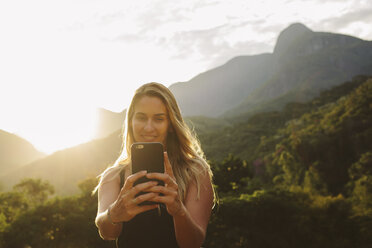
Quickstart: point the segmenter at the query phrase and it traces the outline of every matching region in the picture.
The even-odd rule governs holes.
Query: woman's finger
[[[127,221],[131,219],[140,213],[153,209],[157,208],[158,206],[158,204],[148,205],[134,205],[134,204],[126,210],[128,217],[123,221]],[[153,197],[149,198],[152,199],[152,198]]]
[[[162,203],[166,205],[166,206],[170,206],[176,202],[176,199],[174,197],[170,196],[156,196],[152,198],[152,201],[159,203]]]
[[[136,181],[142,177],[144,177],[146,175],[147,171],[143,170],[145,171],[141,171],[131,175],[127,177],[127,178],[122,189],[122,191],[126,191],[132,188],[135,181]]]
[[[128,193],[129,196],[133,197],[139,193],[146,190],[147,189],[154,186],[158,185],[158,182],[156,181],[147,181],[149,182],[142,183],[135,186],[130,189]]]
[[[157,196],[157,194],[152,192],[151,193],[147,193],[140,195],[137,197],[132,199],[133,204],[138,205],[146,201],[151,200],[153,200],[151,199]]]
[[[165,173],[167,173],[170,177],[175,178],[174,175],[172,167],[170,162],[169,159],[167,152],[164,152],[164,163]]]
[[[169,188],[170,187],[158,186],[154,186],[148,189],[149,192],[157,193],[160,193],[166,196],[167,195],[174,196],[172,197],[177,197],[178,192],[177,191],[177,190]]]
[[[162,173],[149,173],[145,176],[150,179],[155,179],[163,181],[166,184],[171,187],[177,187],[177,184],[174,178],[170,177],[170,175]]]
[[[137,215],[143,212],[153,209],[158,208],[158,204],[154,204],[152,205],[144,205],[136,207],[133,211],[133,214],[136,215]]]

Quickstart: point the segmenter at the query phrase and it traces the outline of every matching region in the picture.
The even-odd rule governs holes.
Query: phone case
[[[131,147],[132,171],[133,174],[140,171],[145,170],[149,173],[153,172],[164,173],[164,163],[163,146],[161,143],[153,142],[142,142],[138,143],[133,143]],[[149,181],[149,178],[143,177],[139,179],[133,184],[135,185]],[[138,205],[144,205],[155,204],[154,202],[144,202]],[[160,185],[164,185],[164,181],[157,180]],[[145,194],[142,192],[137,195]]]

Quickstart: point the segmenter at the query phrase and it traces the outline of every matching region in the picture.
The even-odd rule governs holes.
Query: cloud
[[[326,1],[323,0],[288,0],[284,2],[286,3],[290,3],[302,1],[303,2],[311,2],[319,4],[319,3],[322,4]],[[339,3],[352,2],[356,2],[354,1],[359,2],[364,0],[328,0],[325,2],[330,3]]]
[[[279,25],[270,25],[266,23],[264,19],[242,20],[235,18],[230,18],[228,23],[207,28],[201,29],[169,29],[167,33],[156,32],[165,26],[170,25],[171,19],[166,18],[160,20],[155,18],[154,21],[158,26],[151,29],[143,25],[144,28],[138,30],[136,34],[124,33],[114,39],[116,41],[128,43],[151,43],[155,46],[161,48],[169,54],[171,60],[188,60],[193,59],[203,63],[209,68],[223,64],[233,57],[243,55],[250,55],[272,51],[279,32],[277,31],[283,28]],[[179,20],[182,18],[186,21],[185,12],[179,10],[175,16],[179,16],[173,18]]]
[[[226,62],[236,56],[257,54],[272,51],[275,40],[278,34],[272,27],[266,26],[270,37],[263,41],[255,41],[256,36],[232,42],[229,36],[233,33],[244,34],[247,28],[251,29],[253,25],[252,22],[247,21],[237,24],[227,24],[218,26],[208,29],[178,32],[169,39],[162,39],[157,45],[173,49],[175,53],[172,58],[180,60],[193,56],[198,57],[200,61],[204,61],[208,68],[218,66]]]
[[[302,1],[296,0],[279,3],[277,7],[283,7],[282,13],[273,12],[265,8],[264,4],[254,5],[245,5],[241,2],[227,3],[219,0],[211,1],[190,0],[186,2],[166,0],[158,1],[144,1],[131,7],[125,6],[95,16],[96,23],[114,31],[108,36],[102,35],[105,41],[144,46],[148,45],[154,49],[162,50],[170,60],[194,60],[212,66],[221,64],[235,56],[256,54],[272,51],[278,36],[281,31],[293,22],[301,22],[315,30],[324,30],[334,32],[340,32],[346,27],[356,22],[370,23],[372,18],[372,8],[368,1],[358,0],[331,0],[331,5],[320,5],[321,0],[306,0]],[[323,14],[316,18],[303,14],[302,2],[307,2],[313,11],[320,8]],[[329,15],[335,15],[335,13],[341,13],[337,18]],[[328,8],[334,9],[327,16]],[[288,8],[288,15],[283,9]],[[337,12],[343,8],[344,12]]]
[[[325,20],[323,20],[323,26],[331,30],[340,30],[353,23],[357,22],[361,22],[368,23],[372,22],[372,6],[368,8],[366,8],[358,9],[351,12],[347,12],[343,14],[336,18],[333,17]]]
[[[118,36],[113,39],[110,40],[113,41],[122,41],[126,43],[134,43],[143,41],[143,37],[144,38],[140,33],[138,34],[131,34],[125,33],[127,34],[122,34]]]
[[[173,57],[181,59],[189,54],[190,55],[196,53],[203,55],[207,54],[210,55],[217,50],[222,49],[227,45],[222,36],[223,30],[226,30],[226,25],[222,25],[208,29],[199,30],[181,31],[177,32],[168,40],[163,40],[162,44],[158,44],[164,47],[172,46],[177,50],[181,52]]]
[[[186,24],[192,22],[195,14],[196,13],[202,10],[215,6],[219,4],[217,1],[204,1],[196,0],[182,1],[162,0],[155,2],[149,2],[150,5],[147,8],[140,11],[135,18],[135,21],[141,33],[154,33],[157,31],[161,30],[165,27],[172,26],[173,28],[179,24],[182,23]],[[198,24],[203,25],[203,22]]]
[[[166,51],[165,56],[169,56],[171,60],[193,59],[214,65],[225,61],[236,55],[246,54],[255,54],[255,51],[271,50],[272,38],[267,46],[263,40],[256,41],[257,35],[252,31],[260,32],[259,36],[265,35],[278,36],[273,27],[266,24],[265,15],[257,17],[255,13],[246,15],[241,10],[238,14],[232,10],[247,8],[239,3],[231,4],[232,9],[228,9],[230,5],[223,1],[208,1],[192,0],[183,2],[166,0],[152,2],[148,0],[148,5],[135,8],[125,6],[112,11],[101,12],[93,17],[87,24],[92,25],[104,26],[108,29],[116,24],[115,34],[101,35],[102,39],[107,42],[119,42],[124,44],[141,45],[149,45]],[[79,28],[85,28],[80,23]],[[242,49],[240,53],[237,49]]]
[[[100,22],[109,25],[110,23],[104,20],[110,20],[112,16],[112,23],[116,18],[116,22],[122,22],[122,27],[118,30],[118,34],[110,39],[110,41],[118,42],[127,42],[131,43],[136,42],[148,42],[153,43],[163,39],[167,34],[166,29],[170,29],[168,33],[173,33],[177,24],[180,23],[189,21],[188,13],[190,9],[180,6],[174,6],[168,1],[158,1],[156,6],[151,4],[145,8],[137,10],[134,15],[129,18],[125,15],[123,13],[113,14],[109,16],[104,16],[100,18]],[[130,19],[130,23],[125,23],[124,19]],[[130,25],[130,29],[126,25]]]

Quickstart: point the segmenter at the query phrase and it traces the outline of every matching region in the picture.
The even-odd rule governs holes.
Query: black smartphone
[[[131,149],[132,172],[133,174],[146,169],[148,173],[156,172],[160,173],[164,173],[164,163],[163,144],[156,142],[138,142],[132,144]],[[151,180],[145,177],[142,177],[133,184],[135,185],[146,182]],[[138,205],[144,205],[155,204],[157,203],[147,201]],[[164,182],[160,180],[156,180],[160,185],[164,185]],[[144,193],[145,192],[140,192],[137,196]]]

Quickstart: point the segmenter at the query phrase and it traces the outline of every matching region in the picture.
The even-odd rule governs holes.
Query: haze
[[[178,1],[161,0],[123,1],[82,0],[46,1],[38,0],[32,1],[0,1],[0,129],[20,135],[34,144],[38,150],[49,153],[90,140],[94,135],[96,120],[96,109],[99,107],[118,112],[125,109],[133,92],[140,84],[151,81],[161,82],[168,86],[179,81],[186,81],[200,73],[224,63],[235,56],[271,52],[279,32],[293,22],[301,22],[313,30],[348,34],[367,40],[372,40],[372,2],[367,0],[323,1],[312,0],[248,1],[241,0],[229,1],[202,1],[198,0]]]

